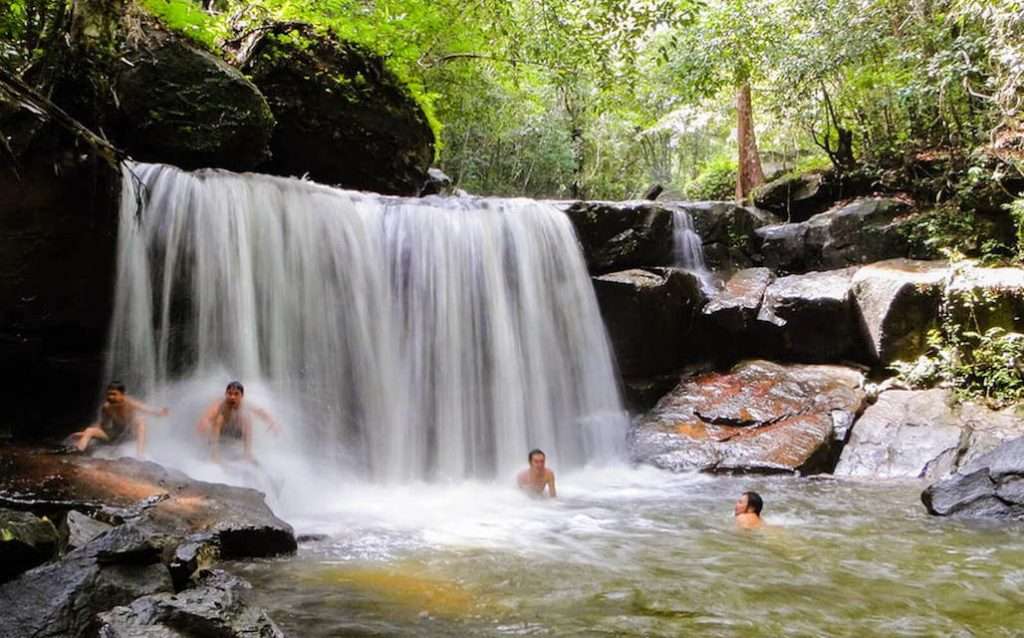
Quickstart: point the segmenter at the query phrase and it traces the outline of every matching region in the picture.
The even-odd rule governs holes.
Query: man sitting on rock
[[[763,501],[758,493],[751,491],[743,493],[735,505],[734,512],[736,526],[743,529],[751,529],[763,527],[764,523],[760,515],[763,507]]]
[[[555,480],[553,471],[545,467],[546,459],[545,453],[539,449],[534,449],[527,454],[530,467],[520,472],[517,478],[518,487],[525,492],[534,497],[543,497],[546,487],[548,498],[556,498]]]
[[[112,445],[119,443],[129,431],[135,437],[137,453],[140,457],[144,453],[145,439],[145,422],[140,413],[156,416],[166,416],[170,413],[166,407],[158,410],[150,407],[135,399],[126,395],[124,384],[114,381],[107,386],[105,400],[100,409],[98,422],[91,425],[80,432],[71,435],[72,440],[77,439],[74,446],[80,451],[85,451],[94,438]]]
[[[219,445],[222,434],[243,442],[244,459],[251,461],[255,460],[252,453],[252,417],[256,417],[264,421],[272,432],[279,432],[280,428],[271,415],[264,410],[254,406],[243,406],[244,388],[240,382],[232,381],[227,385],[224,399],[215,401],[201,417],[197,426],[197,431],[208,436],[211,449],[211,455],[214,461],[220,461]]]

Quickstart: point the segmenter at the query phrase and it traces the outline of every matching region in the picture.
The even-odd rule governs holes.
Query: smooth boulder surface
[[[1024,437],[1018,437],[1002,444],[998,447],[966,464],[959,472],[928,487],[922,494],[922,502],[932,515],[1003,520],[1024,520]]]
[[[174,36],[164,35],[158,29],[150,28],[146,44],[124,55],[114,87],[118,96],[119,120],[114,128],[117,141],[135,160],[173,164],[187,170],[214,167],[241,171],[254,169],[270,158],[270,142],[275,122],[265,98],[243,74],[222,60]]]
[[[886,478],[919,478],[935,480],[963,467],[1007,440],[1024,434],[1024,418],[1018,416],[1011,410],[995,411],[969,402],[955,407],[949,391],[941,389],[918,391],[893,390],[882,393],[855,423],[850,439],[843,451],[835,472],[836,476],[867,479]]]
[[[881,260],[908,256],[911,251],[904,227],[910,208],[906,202],[891,198],[872,197],[857,200],[816,215],[801,223],[791,223],[760,227],[756,232],[760,239],[765,265],[779,272],[794,273],[841,268],[852,265],[869,263]]]
[[[673,222],[672,211],[662,205],[649,202],[625,202],[621,203],[578,201],[560,204],[562,209],[572,222],[589,270],[593,274],[598,274],[637,267],[666,266],[671,264],[673,247]]]
[[[648,268],[615,272],[593,278],[594,288],[621,375],[628,377],[649,377],[675,370],[696,353],[695,332],[696,318],[706,299],[698,277],[692,273],[670,268]]]
[[[383,58],[354,43],[339,41],[308,25],[281,22],[251,34],[238,58],[241,71],[249,76],[267,100],[276,123],[271,141],[272,159],[259,170],[279,175],[292,176],[308,175],[313,180],[352,189],[399,195],[418,195],[427,179],[427,172],[434,157],[434,134],[420,105],[387,66]]]
[[[813,363],[837,361],[846,358],[858,360],[866,358],[850,295],[851,282],[855,268],[809,273],[777,278],[768,285],[758,314],[755,338],[765,356]]]
[[[950,307],[953,320],[983,330],[996,327],[1009,331],[1024,332],[1024,269],[1011,267],[985,268],[968,263],[955,268],[945,291],[951,302]]]
[[[283,638],[284,634],[263,609],[249,605],[244,594],[251,587],[248,583],[223,571],[215,570],[202,573],[196,587],[175,594],[163,593],[142,597],[125,606],[120,606],[99,615],[98,638],[132,638],[155,637],[180,638],[205,638],[213,636],[220,638]]]
[[[139,530],[115,528],[85,546],[70,553],[63,560],[33,569],[0,587],[0,608],[6,613],[0,614],[0,636],[7,638],[66,638],[90,635],[97,614],[147,595],[173,591],[169,571],[159,562],[159,550]]]
[[[161,547],[169,551],[195,533],[209,533],[218,545],[220,554],[226,558],[265,556],[293,552],[297,547],[292,528],[274,515],[265,503],[263,494],[255,490],[193,480],[182,473],[151,463],[128,458],[110,460],[77,456],[61,456],[13,448],[0,448],[0,466],[6,470],[0,477],[0,506],[6,502],[43,511],[77,510],[87,512],[102,511],[110,522],[130,521],[134,527],[159,540]]]
[[[0,584],[31,568],[46,562],[55,556],[58,548],[59,540],[57,532],[52,522],[47,519],[37,517],[31,513],[0,508]]]
[[[927,332],[937,325],[942,292],[949,274],[946,262],[915,261],[903,259],[896,259],[876,263],[860,268],[853,277],[852,292],[862,331],[872,362],[888,365],[897,360],[911,360],[927,352]]]
[[[771,211],[785,219],[799,222],[807,219],[824,208],[833,199],[827,173],[816,172],[796,175],[786,175],[757,188],[753,195],[753,202],[757,207]]]
[[[710,373],[683,380],[634,426],[629,437],[632,458],[636,461],[675,471],[691,471],[757,473],[815,473],[831,471],[850,424],[864,406],[863,374],[853,369],[837,366],[807,365],[785,365],[764,361],[749,361],[739,364],[727,373]]]

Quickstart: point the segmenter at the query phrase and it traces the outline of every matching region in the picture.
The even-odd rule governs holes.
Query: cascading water
[[[230,377],[258,386],[287,419],[291,445],[313,463],[352,463],[368,479],[392,481],[501,476],[526,463],[526,451],[540,446],[560,468],[619,454],[626,427],[609,348],[587,272],[568,218],[547,204],[525,200],[387,198],[334,189],[299,180],[213,171],[186,173],[170,166],[135,164],[126,169],[121,216],[116,303],[111,333],[110,373],[139,391],[196,411],[194,380],[210,380],[204,392],[217,397]]]
[[[674,262],[677,267],[693,271],[700,274],[706,273],[706,269],[701,239],[695,228],[691,215],[684,208],[675,208],[673,212],[673,242]]]

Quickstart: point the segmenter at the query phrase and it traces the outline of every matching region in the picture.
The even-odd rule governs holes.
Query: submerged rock
[[[814,473],[831,471],[849,425],[864,405],[863,375],[854,369],[837,366],[805,365],[784,365],[763,361],[747,361],[724,373],[712,373],[682,380],[673,391],[661,399],[653,410],[638,421],[630,433],[631,454],[636,461],[675,471],[688,471],[782,473],[793,472]]]
[[[427,171],[434,156],[435,137],[423,110],[408,90],[386,66],[383,58],[353,43],[340,41],[316,31],[313,26],[281,22],[248,35],[239,56],[240,69],[252,80],[266,98],[277,124],[271,140],[272,159],[260,169],[278,175],[308,176],[317,181],[353,189],[400,195],[417,195],[427,178]]]
[[[934,515],[964,518],[987,518],[1003,520],[1024,520],[1024,436],[1003,443],[991,451],[968,462],[955,474],[928,487],[922,494],[922,501],[930,513]]]
[[[621,203],[577,201],[561,205],[573,224],[590,272],[596,274],[638,267],[666,266],[671,264],[673,247],[673,222],[672,211],[662,205],[649,202],[627,202]]]
[[[695,319],[706,299],[699,278],[691,273],[669,268],[631,269],[593,278],[594,288],[621,374],[627,377],[649,377],[678,369],[695,349]]]
[[[31,568],[46,562],[56,555],[59,541],[57,531],[52,523],[47,519],[37,517],[31,513],[0,508],[0,584]]]
[[[205,638],[211,636],[222,638],[283,638],[284,634],[275,624],[263,609],[251,606],[245,601],[245,591],[251,587],[248,583],[222,571],[216,570],[203,573],[196,587],[175,594],[163,593],[142,597],[128,605],[117,607],[108,612],[100,614],[98,636],[102,638],[138,638],[155,636],[173,638]]]
[[[885,391],[854,425],[852,433],[835,470],[835,475],[854,478],[920,478],[936,480],[968,464],[1006,440],[1024,434],[1024,418],[1017,416],[1012,410],[994,411],[973,403],[954,406],[948,390],[934,389],[922,391]]]

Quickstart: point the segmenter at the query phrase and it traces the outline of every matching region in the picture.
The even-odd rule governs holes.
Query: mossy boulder
[[[216,167],[238,170],[253,169],[270,159],[270,143],[275,121],[266,100],[256,87],[237,70],[222,60],[188,43],[181,38],[153,29],[145,44],[125,55],[114,83],[114,90],[118,98],[115,132],[115,140],[137,160],[170,163],[186,169]]]
[[[58,535],[54,526],[47,518],[38,518],[30,513],[0,508],[0,583],[8,580],[26,570],[43,563],[55,556],[58,545]]]
[[[271,143],[272,159],[261,167],[262,171],[283,175],[306,175],[319,182],[388,194],[418,195],[434,155],[434,135],[423,110],[404,85],[385,65],[382,58],[361,47],[318,33],[311,26],[290,24],[267,27],[246,42],[238,57],[240,67],[266,97],[277,123]]]

